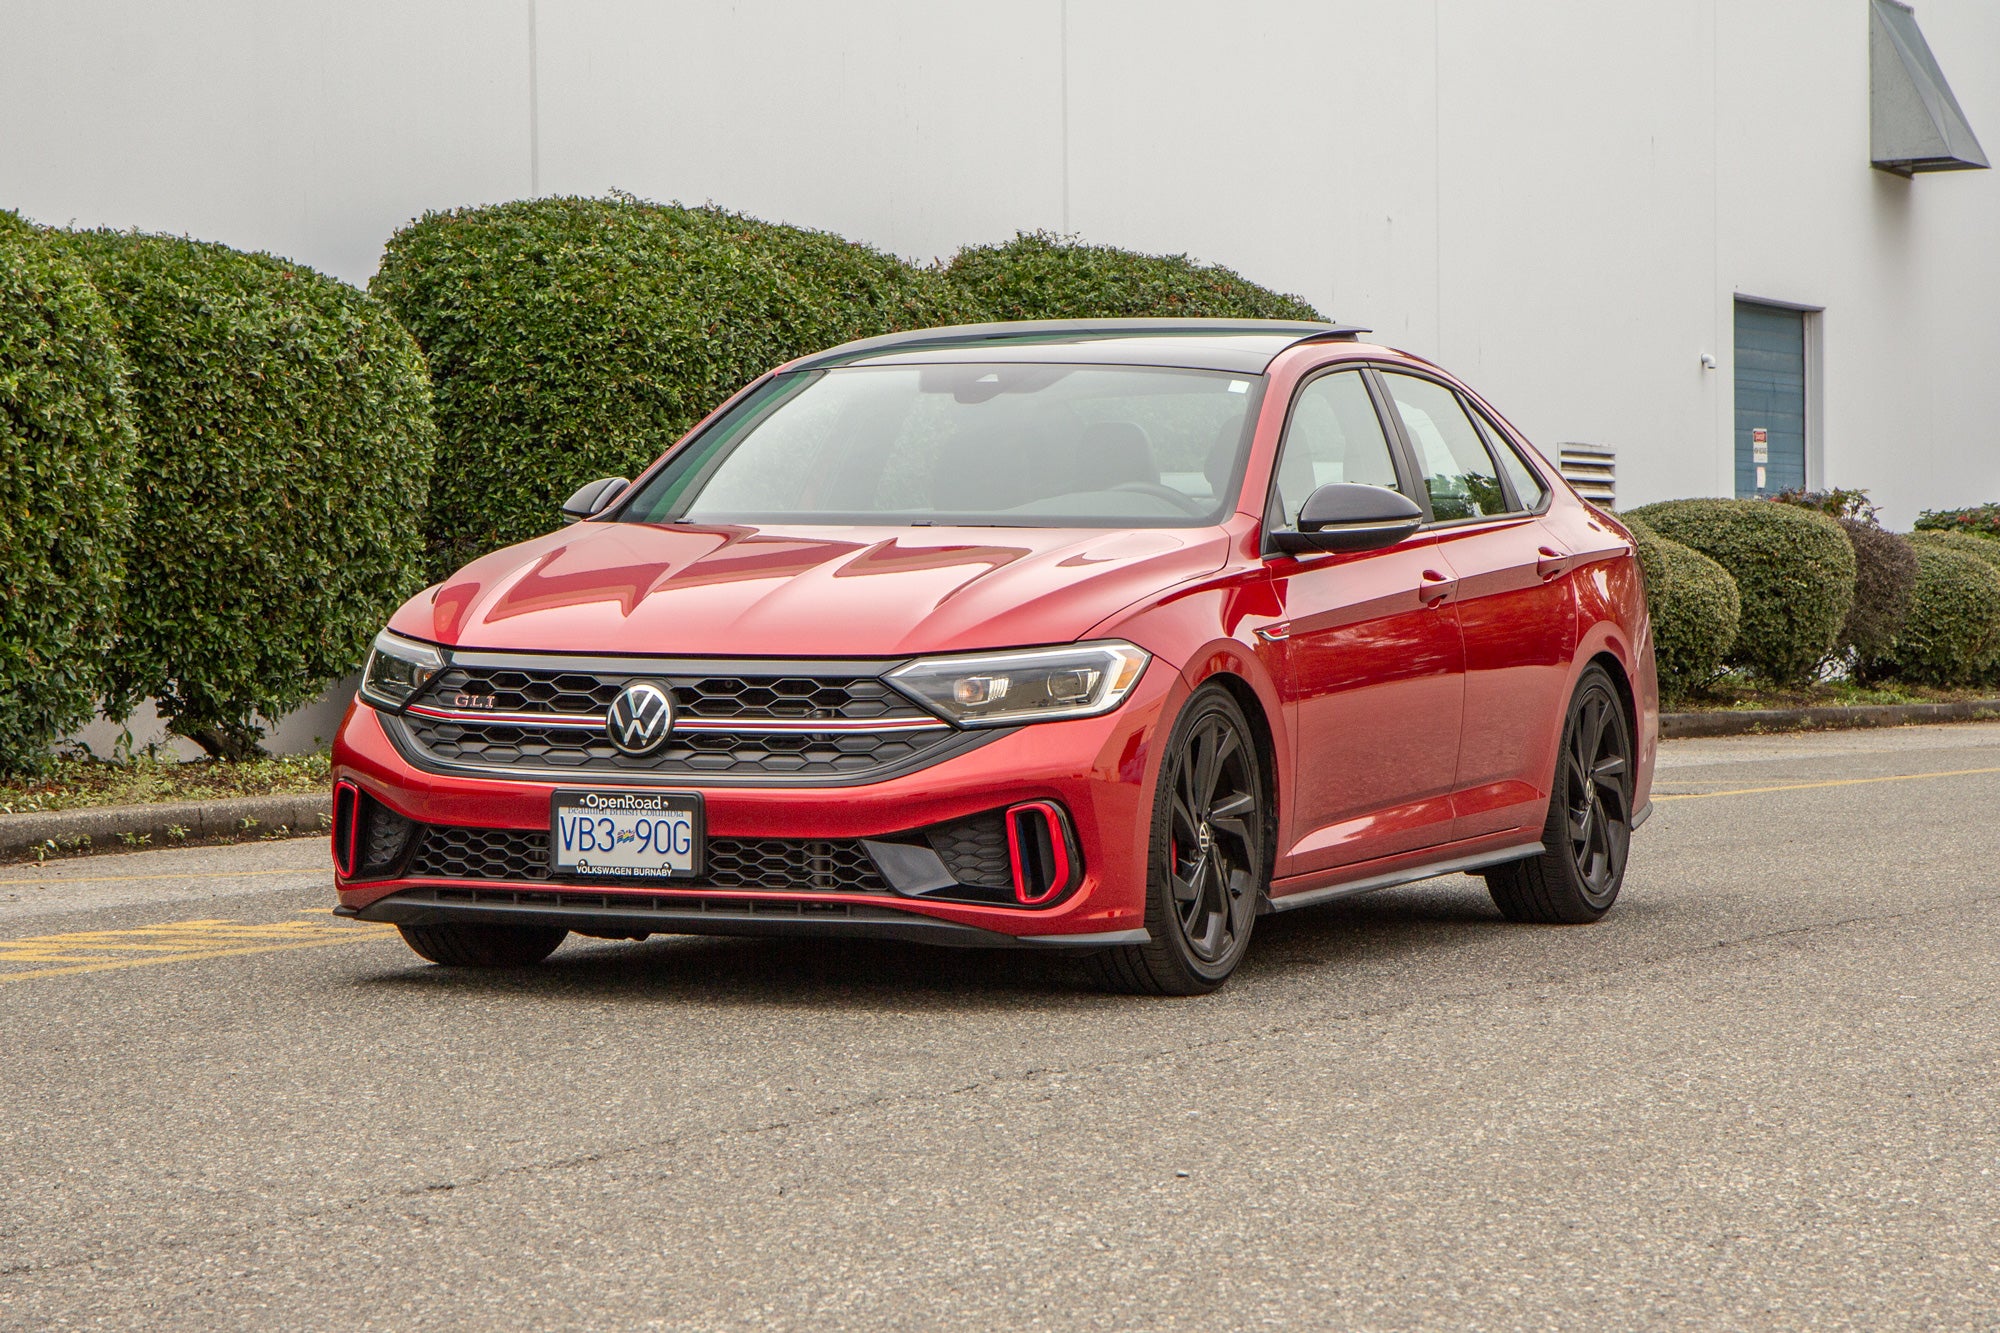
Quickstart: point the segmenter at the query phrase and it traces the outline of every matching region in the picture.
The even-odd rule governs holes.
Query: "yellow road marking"
[[[174,874],[111,875],[103,876],[53,877],[38,875],[8,876],[0,877],[0,885],[15,883],[35,883],[62,884],[178,880],[202,878],[203,872],[196,871]],[[310,874],[331,876],[331,867],[324,869],[276,869],[233,872],[216,877],[225,880],[265,876]]]
[[[1663,794],[1653,796],[1654,801],[1670,801],[1839,787],[2000,773],[2000,767],[1977,768],[1913,774],[1776,785],[1706,792]]]
[[[226,919],[201,919],[128,929],[93,931],[0,940],[0,964],[57,964],[16,970],[0,970],[0,982],[130,968],[151,965],[354,943],[392,933],[393,926],[304,921],[255,924]]]

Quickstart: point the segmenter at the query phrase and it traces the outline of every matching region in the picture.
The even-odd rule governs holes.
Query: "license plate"
[[[553,794],[551,813],[552,870],[561,875],[615,879],[690,879],[700,875],[703,840],[702,802],[699,794],[616,791],[558,790]]]

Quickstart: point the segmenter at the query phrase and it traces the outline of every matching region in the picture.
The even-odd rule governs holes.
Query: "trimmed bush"
[[[1632,512],[1661,536],[1694,548],[1722,565],[1734,577],[1741,599],[1741,623],[1731,660],[1746,665],[1775,683],[1788,686],[1809,680],[1836,645],[1854,599],[1856,567],[1852,545],[1834,519],[1807,509],[1757,500],[1685,499],[1646,506]]]
[[[1903,628],[1887,652],[1863,664],[1863,674],[1871,679],[1893,678],[1946,687],[1968,684],[1992,665],[2000,645],[2000,572],[1991,564],[1968,554],[1929,543],[1916,545],[1919,571],[1909,614]]]
[[[91,717],[102,686],[101,665],[112,639],[129,529],[129,476],[136,444],[123,385],[123,365],[108,311],[84,272],[58,255],[35,229],[10,212],[0,212],[0,772],[34,772],[46,764],[52,745]]]
[[[1838,653],[1851,654],[1851,660],[1863,661],[1886,652],[1907,619],[1918,572],[1917,551],[1908,537],[1886,531],[1869,520],[1842,518],[1836,520],[1848,537],[1855,557],[1856,571],[1854,599],[1836,646]],[[2000,557],[2000,543],[1994,543],[1996,557]]]
[[[1967,555],[2000,569],[2000,541],[1970,535],[1957,531],[1919,530],[1909,535],[1908,540],[1917,545]]]
[[[1280,294],[1246,280],[1229,269],[1195,264],[1185,255],[1155,256],[1110,247],[1085,245],[1047,233],[1020,233],[1005,245],[963,248],[944,272],[997,320],[1140,317],[1211,317],[1319,320],[1324,317],[1300,297]]]
[[[1941,531],[1962,533],[1991,539],[2000,538],[2000,503],[1990,503],[1953,510],[1924,510],[1914,526],[1918,531]]]
[[[221,757],[254,753],[261,735],[252,714],[275,717],[312,699],[328,682],[359,666],[371,637],[397,604],[420,585],[418,532],[435,439],[421,354],[385,308],[352,287],[278,258],[183,239],[107,232],[66,234],[59,243],[90,270],[108,305],[129,367],[128,382],[141,442],[125,614],[110,665],[110,700],[121,709],[153,695],[172,729]]]
[[[433,574],[441,576],[474,555],[548,531],[560,523],[559,503],[581,483],[603,475],[633,476],[731,393],[778,363],[860,336],[981,319],[984,315],[938,273],[836,237],[715,210],[616,199],[554,198],[428,214],[393,236],[371,290],[395,311],[429,356],[442,444],[427,525]]]
[[[1646,587],[1660,691],[1664,701],[1676,703],[1696,693],[1718,675],[1739,632],[1741,605],[1736,582],[1720,564],[1691,548],[1660,536],[1641,520],[1621,516],[1634,537]]]

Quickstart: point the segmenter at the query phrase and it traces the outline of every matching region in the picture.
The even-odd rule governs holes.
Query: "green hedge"
[[[1667,703],[1680,702],[1698,691],[1719,673],[1739,632],[1741,601],[1735,581],[1719,563],[1689,547],[1662,537],[1641,520],[1621,515],[1634,537],[1645,582],[1661,696]]]
[[[109,307],[129,368],[128,382],[140,436],[127,602],[118,643],[110,661],[110,697],[121,708],[153,695],[173,730],[220,756],[253,752],[260,737],[252,713],[275,717],[316,697],[327,682],[359,666],[370,638],[394,607],[418,586],[419,528],[435,435],[421,354],[385,308],[351,287],[281,259],[183,239],[108,232],[66,234],[60,244],[90,270]]]
[[[978,320],[984,315],[940,275],[838,237],[711,210],[616,199],[554,198],[429,214],[394,235],[370,290],[393,308],[429,357],[442,441],[427,526],[432,572],[440,577],[469,557],[558,527],[560,502],[579,484],[603,475],[634,475],[709,411],[748,381],[783,361],[851,339],[896,330]]]
[[[1685,499],[1646,506],[1632,512],[1662,536],[1696,549],[1722,565],[1735,579],[1741,598],[1741,625],[1732,658],[1782,686],[1807,681],[1835,647],[1853,601],[1857,566],[1851,544],[1833,519],[1811,510],[1757,500]]]
[[[1155,256],[1109,247],[1084,245],[1045,233],[1019,233],[1009,244],[961,249],[945,272],[996,320],[1138,317],[1214,317],[1318,320],[1324,318],[1302,298],[1272,292],[1225,268],[1195,264],[1184,255]]]
[[[1946,687],[1968,684],[1992,666],[2000,643],[2000,572],[1990,563],[1956,550],[1927,542],[1916,545],[1919,570],[1908,619],[1888,651],[1863,664],[1863,674],[1871,679],[1891,678]]]
[[[1973,557],[2000,570],[2000,541],[1974,536],[1958,531],[1920,530],[1910,534],[1908,540],[1919,546],[1951,551]]]
[[[32,772],[45,764],[53,744],[90,718],[103,685],[100,666],[112,640],[129,528],[129,486],[135,443],[123,382],[123,366],[107,310],[84,272],[62,258],[36,230],[11,213],[0,211],[0,772]]]

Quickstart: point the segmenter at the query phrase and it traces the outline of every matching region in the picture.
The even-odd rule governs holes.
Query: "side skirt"
[[[1545,850],[1541,841],[1533,841],[1483,853],[1421,864],[1327,887],[1266,899],[1268,912],[1281,912],[1449,874],[1471,871],[1539,855]]]

